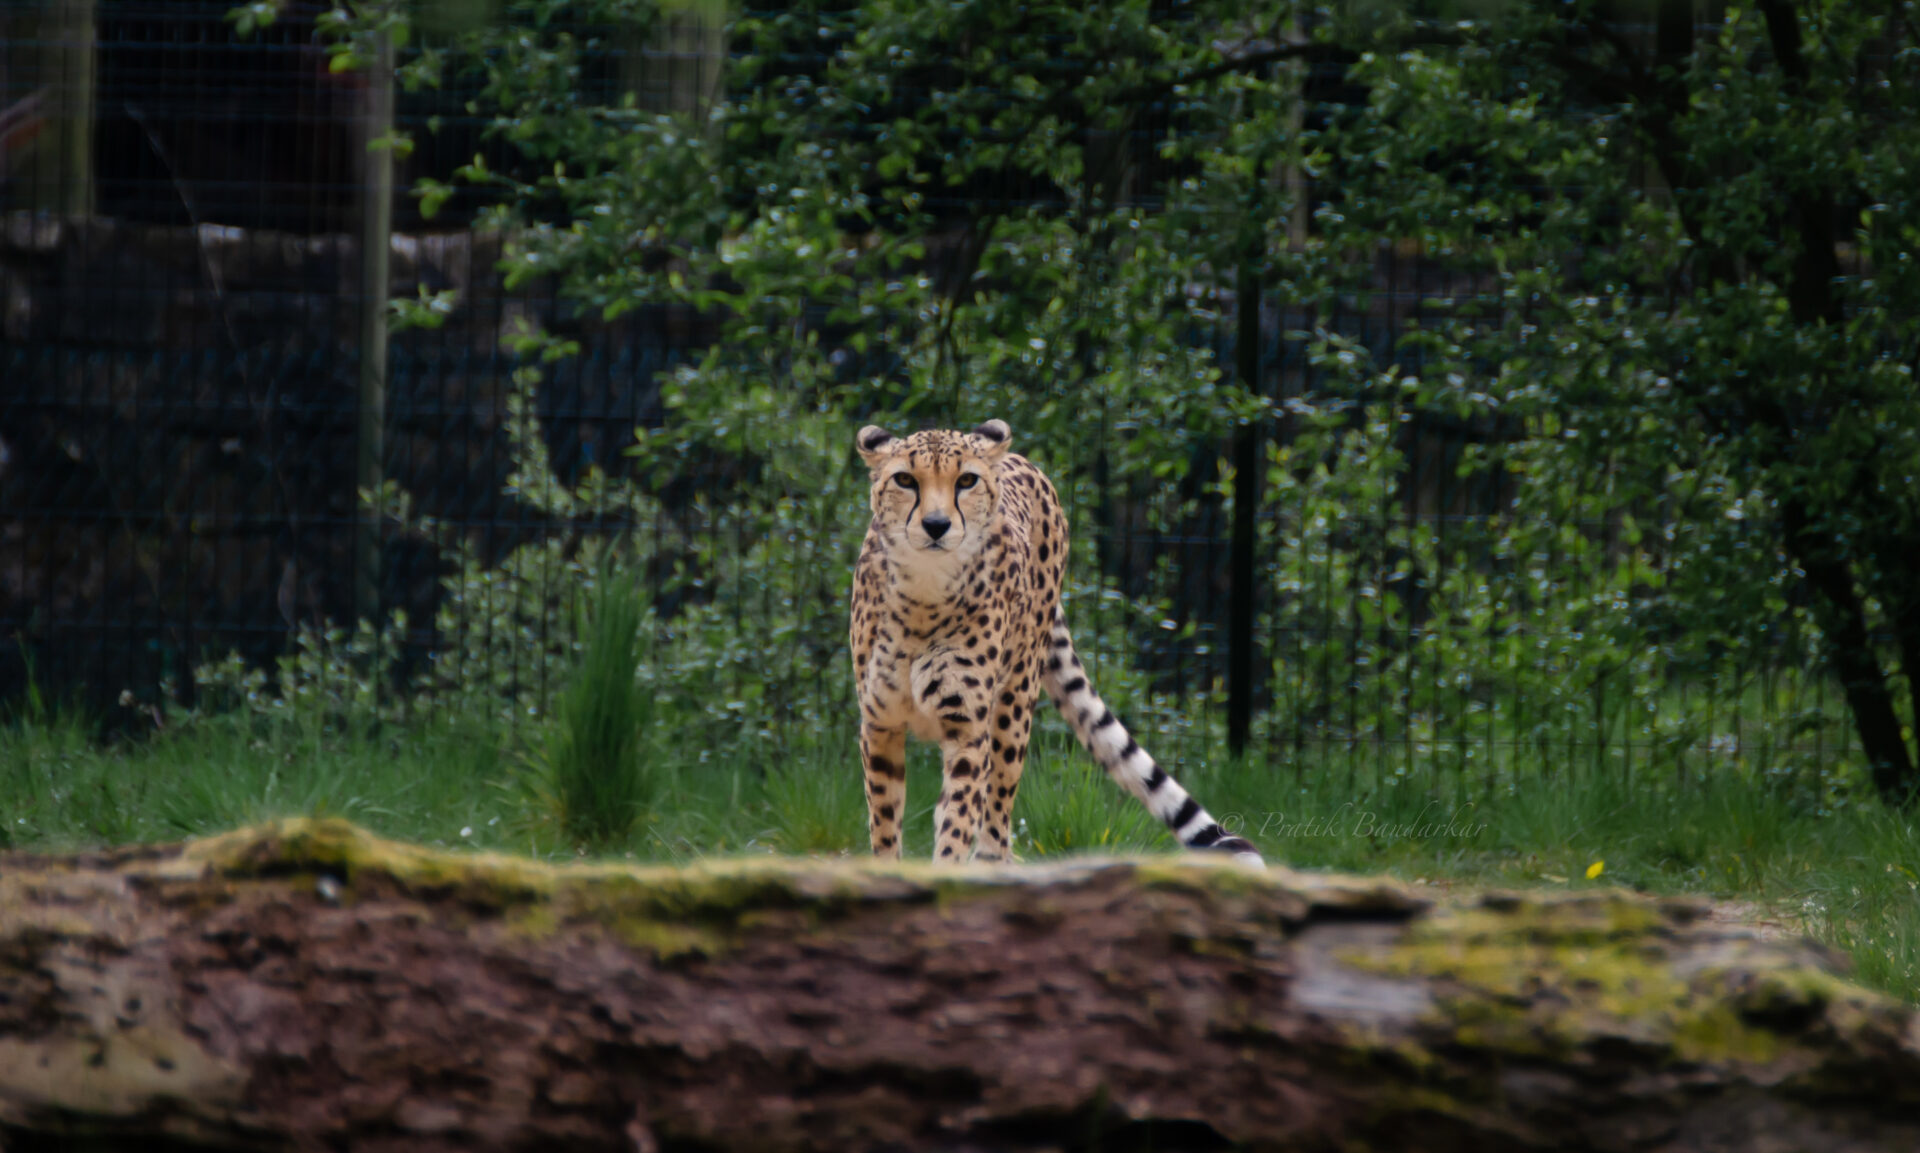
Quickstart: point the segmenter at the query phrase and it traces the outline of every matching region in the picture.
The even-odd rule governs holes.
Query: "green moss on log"
[[[831,921],[855,906],[872,902],[913,903],[989,899],[1000,893],[1026,893],[1037,880],[1072,878],[1118,867],[1128,870],[1143,890],[1205,893],[1215,900],[1257,898],[1283,921],[1298,922],[1327,907],[1410,917],[1428,903],[1392,880],[1296,874],[1285,870],[1257,871],[1209,858],[1150,858],[1131,863],[1071,862],[1012,871],[990,866],[955,867],[922,862],[825,861],[784,858],[723,858],[687,865],[549,864],[501,854],[452,852],[385,840],[339,818],[291,818],[189,843],[161,872],[181,879],[208,871],[231,878],[284,878],[302,883],[335,885],[342,902],[366,885],[392,885],[404,892],[501,919],[517,931],[540,937],[581,922],[599,923],[627,943],[666,955],[725,950],[742,931],[795,915],[814,925]]]
[[[1663,1050],[1669,1062],[1759,1067],[1778,1061],[1791,1045],[1788,1035],[1802,1023],[1837,1012],[1855,1015],[1887,1009],[1885,1001],[1818,967],[1749,966],[1746,948],[1736,941],[1704,959],[1678,967],[1663,944],[1690,910],[1616,892],[1567,895],[1496,895],[1420,919],[1385,950],[1356,951],[1343,956],[1354,967],[1379,974],[1420,979],[1432,987],[1439,1023],[1453,1043],[1519,1057],[1565,1060],[1576,1050],[1602,1041]]]

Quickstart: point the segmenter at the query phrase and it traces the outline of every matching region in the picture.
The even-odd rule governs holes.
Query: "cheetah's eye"
[[[977,474],[964,474],[956,481],[956,489],[963,491],[974,487],[977,485],[979,478]]]
[[[906,473],[896,473],[893,478],[895,483],[902,488],[912,489],[917,487],[917,483],[911,475]]]

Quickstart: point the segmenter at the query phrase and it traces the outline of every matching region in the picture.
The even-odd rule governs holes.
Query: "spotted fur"
[[[908,733],[941,744],[944,784],[936,809],[936,860],[1008,860],[1012,809],[1024,766],[1039,691],[1044,688],[1106,773],[1142,802],[1187,846],[1226,852],[1257,865],[1261,860],[1250,842],[1228,833],[1140,747],[1091,687],[1059,606],[1069,535],[1054,487],[1030,461],[1008,451],[1012,433],[997,419],[968,432],[926,431],[901,439],[873,425],[860,430],[855,443],[872,472],[871,521],[854,575],[850,642],[862,714],[860,744],[868,797],[871,845],[876,856],[899,858],[905,799],[905,743]]]

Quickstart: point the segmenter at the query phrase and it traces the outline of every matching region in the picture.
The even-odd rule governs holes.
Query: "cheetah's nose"
[[[923,517],[922,524],[929,537],[936,541],[942,538],[951,525],[950,519],[943,514],[935,513]]]

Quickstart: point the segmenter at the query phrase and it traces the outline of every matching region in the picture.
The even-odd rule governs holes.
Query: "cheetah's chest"
[[[1010,588],[1005,579],[1009,551],[997,548],[984,553],[975,564],[942,585],[939,596],[928,596],[925,587],[896,585],[880,609],[880,624],[861,685],[870,721],[891,727],[905,727],[923,739],[939,741],[951,725],[955,696],[963,697],[969,709],[998,690],[1007,679],[1007,666],[1026,648],[1011,635],[1025,630],[1030,615],[1023,589]]]

